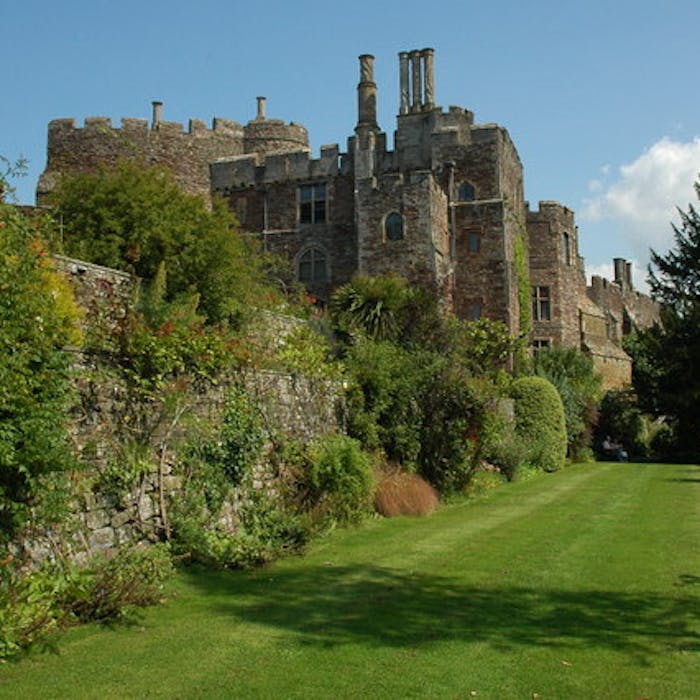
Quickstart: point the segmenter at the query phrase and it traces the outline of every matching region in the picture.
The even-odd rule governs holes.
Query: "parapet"
[[[244,133],[244,128],[240,123],[227,119],[213,118],[211,129],[207,127],[204,121],[196,119],[190,119],[186,128],[181,122],[161,121],[150,126],[147,119],[126,117],[121,119],[121,131],[127,132],[131,135],[139,133],[145,134],[149,132],[173,134],[194,135],[204,135],[215,134],[243,139]],[[83,127],[78,126],[75,118],[59,118],[50,121],[48,126],[49,138],[53,135],[69,132],[85,133],[92,134],[106,130],[119,131],[118,127],[113,126],[111,118],[103,116],[90,116],[85,118]]]

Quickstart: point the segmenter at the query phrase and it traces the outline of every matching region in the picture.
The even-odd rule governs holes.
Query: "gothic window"
[[[327,272],[327,258],[325,253],[322,249],[314,247],[306,250],[299,256],[297,266],[298,277],[299,281],[307,284],[320,283],[326,282],[328,277]]]
[[[384,228],[386,240],[395,241],[402,240],[404,236],[404,225],[403,218],[398,212],[393,212],[386,216],[384,224]]]
[[[564,232],[562,236],[563,252],[565,264],[569,267],[571,264],[572,257],[571,248],[571,239],[569,233]]]
[[[310,224],[325,223],[327,220],[327,206],[326,183],[311,184],[303,185],[299,187],[299,222],[302,224]]]
[[[458,197],[459,201],[467,202],[474,201],[475,197],[475,189],[473,185],[466,181],[460,184],[458,192]]]
[[[550,291],[549,286],[534,286],[532,293],[532,313],[534,321],[547,321],[551,320]]]
[[[471,231],[468,234],[468,249],[469,253],[475,254],[480,252],[481,242],[481,235],[479,232]]]

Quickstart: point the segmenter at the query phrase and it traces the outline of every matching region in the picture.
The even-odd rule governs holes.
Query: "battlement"
[[[243,138],[245,128],[237,122],[217,117],[213,119],[211,128],[207,127],[204,121],[196,119],[190,119],[186,130],[184,125],[178,122],[162,121],[155,123],[149,123],[147,119],[125,117],[121,119],[121,129],[113,126],[112,118],[103,116],[90,116],[85,118],[83,126],[78,126],[76,118],[62,118],[51,120],[48,126],[49,138],[68,132],[78,135],[82,133],[88,136],[107,131],[123,131],[131,135],[153,132],[168,134],[196,135],[217,134]]]

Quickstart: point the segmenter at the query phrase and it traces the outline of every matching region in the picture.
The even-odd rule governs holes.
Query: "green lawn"
[[[700,699],[700,466],[600,464],[575,467],[497,490],[486,499],[447,506],[429,518],[375,521],[356,529],[338,532],[314,545],[307,556],[248,573],[186,572],[175,582],[176,597],[163,607],[150,609],[131,627],[75,629],[59,639],[56,650],[0,666],[0,698],[491,698]]]

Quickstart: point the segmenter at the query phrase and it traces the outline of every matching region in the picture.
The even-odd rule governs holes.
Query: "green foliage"
[[[45,222],[28,220],[12,207],[0,203],[0,367],[0,540],[9,536],[26,521],[30,508],[39,498],[39,485],[42,475],[65,469],[72,465],[66,430],[66,414],[71,401],[69,377],[69,357],[62,347],[76,339],[74,308],[69,299],[58,305],[54,274],[51,269],[42,235],[46,231]]]
[[[621,443],[631,456],[642,457],[648,456],[651,438],[649,431],[649,422],[639,407],[636,394],[630,390],[607,391],[601,402],[596,435],[597,448],[605,440],[606,436],[611,436],[614,442]]]
[[[216,203],[211,210],[202,198],[186,194],[178,187],[169,171],[160,167],[146,168],[122,161],[114,170],[103,168],[95,174],[82,174],[63,178],[52,196],[52,202],[63,219],[65,252],[75,257],[111,267],[131,271],[146,282],[155,279],[160,265],[165,264],[168,273],[165,298],[169,301],[197,296],[197,310],[211,322],[231,320],[237,323],[246,318],[253,307],[260,308],[272,297],[275,304],[278,296],[266,280],[264,255],[254,246],[253,241],[240,236],[235,220],[222,203]]]
[[[49,635],[59,629],[66,621],[67,613],[60,605],[59,600],[67,584],[61,569],[51,565],[46,565],[39,570],[29,575],[23,575],[18,563],[8,555],[0,563],[0,660],[16,655],[22,650],[44,639]]]
[[[174,572],[169,550],[165,545],[158,544],[148,547],[124,547],[113,557],[95,556],[85,568],[49,563],[39,569],[28,573],[9,555],[0,564],[0,659],[13,656],[34,644],[45,641],[47,637],[68,624],[92,621],[106,622],[128,618],[135,609],[160,602],[163,596],[163,584]]]
[[[454,319],[450,322],[452,338],[452,345],[455,358],[464,369],[472,374],[479,376],[487,375],[497,380],[499,374],[503,373],[513,355],[518,349],[521,343],[510,335],[508,328],[504,322],[483,318],[478,320],[465,322]]]
[[[515,417],[516,433],[528,444],[528,460],[532,465],[549,472],[556,471],[564,466],[567,446],[565,415],[561,399],[555,387],[545,378],[532,376],[515,379],[511,389],[511,394],[515,401]]]
[[[193,435],[182,451],[180,468],[183,473],[183,490],[170,506],[174,545],[177,551],[187,555],[193,561],[220,568],[245,568],[265,563],[303,547],[311,535],[300,517],[284,504],[282,498],[274,498],[253,485],[253,470],[259,458],[264,438],[259,411],[242,387],[235,386],[230,390],[220,428],[204,427],[204,431]],[[234,529],[225,524],[230,507],[237,502]]]
[[[559,393],[564,409],[566,422],[568,453],[572,459],[576,459],[586,448],[590,448],[596,417],[596,407],[601,395],[601,377],[595,371],[592,358],[588,355],[575,348],[546,348],[538,351],[535,355],[533,363],[535,375],[543,377],[551,382]]]
[[[420,406],[420,449],[418,457],[418,471],[442,493],[454,493],[464,491],[479,463],[479,433],[483,420],[484,408],[472,386],[470,379],[459,367],[455,367],[449,358],[433,356],[419,377],[420,381],[418,402]]]
[[[361,340],[350,348],[345,363],[352,381],[348,393],[348,432],[361,442],[367,450],[382,450],[388,460],[399,463],[409,470],[417,470],[437,488],[446,492],[460,490],[468,481],[476,456],[478,427],[482,416],[481,405],[471,389],[467,374],[448,357],[422,349],[407,350],[391,343]]]
[[[351,380],[347,395],[348,411],[348,433],[360,441],[367,450],[382,449],[389,460],[398,462],[409,468],[416,466],[420,449],[420,434],[421,424],[419,397],[418,356],[389,342],[376,342],[361,339],[349,349],[345,362]]]
[[[410,298],[411,291],[405,279],[395,275],[386,277],[372,277],[356,275],[351,282],[341,287],[335,292],[331,301],[331,312],[338,328],[349,335],[363,335],[375,340],[385,340],[395,338],[399,335],[399,314]]]
[[[281,344],[275,354],[272,366],[277,369],[294,374],[298,373],[308,377],[316,377],[340,380],[342,373],[342,366],[333,358],[331,345],[325,336],[320,333],[309,323],[304,323],[294,327],[290,332],[285,335]]]
[[[343,435],[329,434],[316,439],[309,447],[307,468],[304,479],[311,507],[324,522],[339,523],[354,522],[369,512],[373,483],[371,465],[368,457],[362,450],[358,442]]]
[[[241,484],[245,478],[249,477],[260,455],[264,440],[264,436],[259,413],[243,387],[234,386],[230,391],[227,399],[222,428],[218,440],[208,446],[205,457],[209,462],[218,464],[223,473],[233,486]]]
[[[161,602],[163,595],[163,585],[173,574],[174,570],[169,548],[163,544],[155,544],[147,547],[139,546],[122,547],[112,558],[97,555],[87,568],[68,571],[68,584],[60,596],[62,607],[80,622],[96,621],[101,622],[113,621],[129,617],[136,608],[149,606]]]

